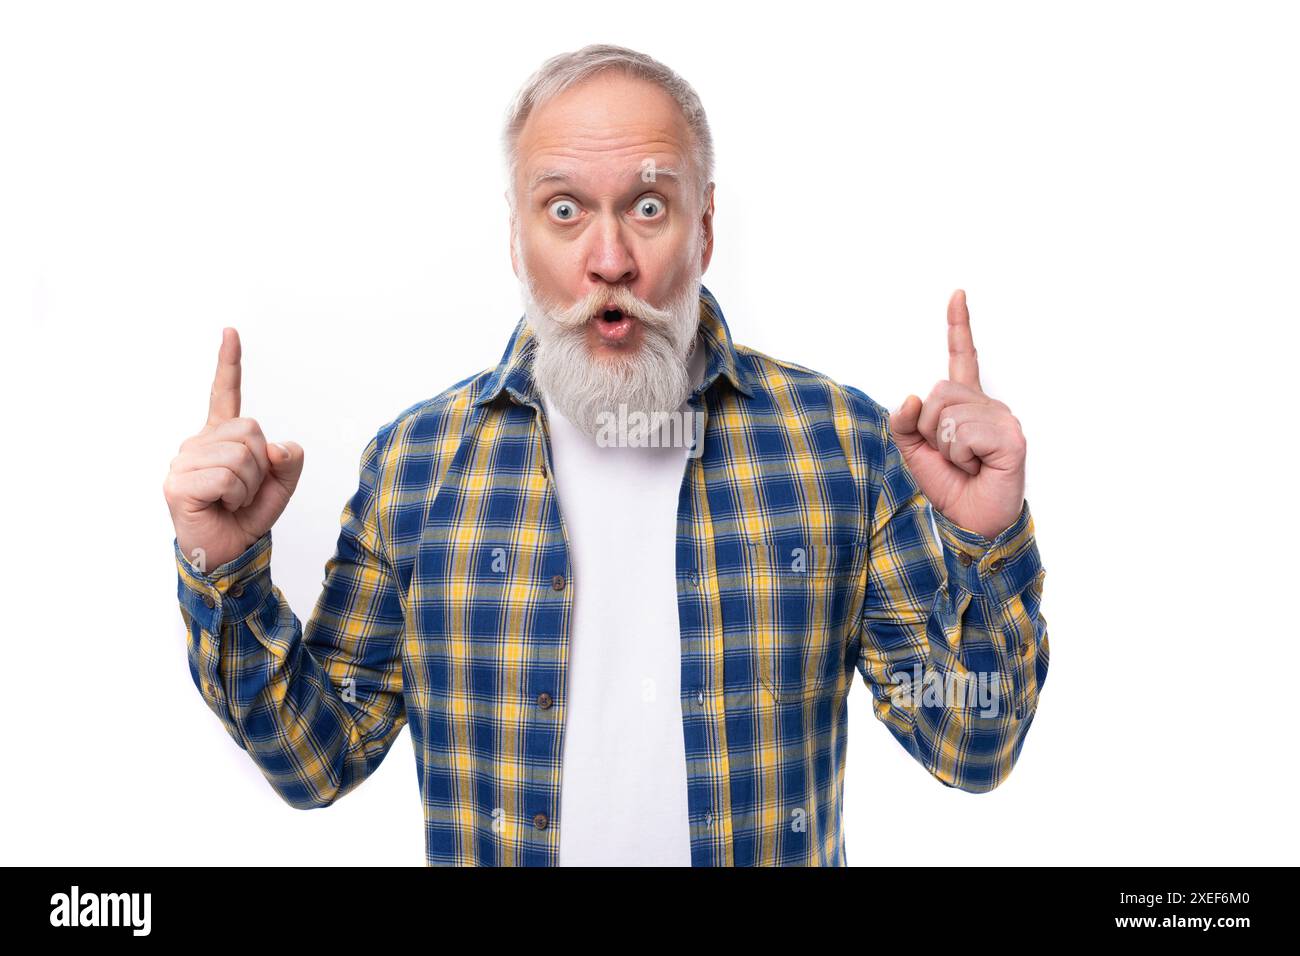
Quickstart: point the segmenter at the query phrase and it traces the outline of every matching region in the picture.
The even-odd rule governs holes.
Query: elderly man
[[[1024,492],[1025,438],[1007,407],[982,392],[964,294],[948,302],[949,375],[923,400],[911,395],[892,416],[860,390],[735,344],[716,297],[700,283],[713,251],[713,152],[706,116],[692,87],[658,61],[622,47],[593,46],[548,60],[517,96],[504,132],[513,261],[525,308],[498,363],[403,411],[369,440],[314,613],[303,627],[270,579],[271,528],[292,495],[304,462],[298,444],[270,444],[240,409],[240,344],[234,329],[224,331],[206,426],[182,445],[165,483],[193,678],[207,704],[285,800],[298,808],[325,807],[365,780],[409,723],[422,792],[428,864],[844,864],[842,800],[848,693],[860,672],[876,716],[928,772],[948,787],[989,792],[1013,770],[1048,670],[1048,638],[1039,608],[1043,575]]]

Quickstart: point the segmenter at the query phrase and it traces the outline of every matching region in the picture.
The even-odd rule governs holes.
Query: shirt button
[[[697,704],[702,706],[704,703],[704,695],[702,690],[697,690],[696,695],[696,700]]]
[[[553,700],[552,696],[548,692],[543,692],[537,696],[537,705],[542,709],[548,709],[552,706]]]
[[[548,820],[546,814],[540,812],[534,815],[533,821],[534,825],[537,830],[544,830],[548,824]]]
[[[713,821],[713,816],[711,812],[706,812],[704,823],[706,827],[711,828]]]
[[[1004,559],[998,558],[991,562],[989,566],[989,570],[996,573],[1001,570],[1004,564]]]
[[[969,567],[972,563],[972,558],[967,552],[959,552],[957,557],[960,564],[964,567]]]
[[[1023,657],[1027,654],[1029,647],[1029,642],[1026,640],[1020,644],[1019,651],[1019,656]]]
[[[203,597],[203,601],[206,607],[210,609],[215,606],[215,601],[213,597],[209,594],[204,593]]]
[[[229,590],[229,594],[233,597],[238,598],[243,595],[244,591],[242,584],[237,582],[238,583],[233,584]]]
[[[565,579],[563,575],[557,574],[551,578],[551,586],[553,590],[558,591],[562,590],[565,586]]]
[[[699,585],[700,580],[698,572],[692,569],[687,575],[689,584],[694,587]]]
[[[544,460],[540,461],[538,466],[538,470],[542,478],[546,478],[548,473],[548,469]]]

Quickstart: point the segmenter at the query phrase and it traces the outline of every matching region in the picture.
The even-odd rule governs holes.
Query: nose
[[[589,230],[591,245],[588,251],[587,271],[589,280],[614,285],[629,284],[636,278],[637,272],[634,257],[623,236],[619,222],[615,219],[606,219]]]

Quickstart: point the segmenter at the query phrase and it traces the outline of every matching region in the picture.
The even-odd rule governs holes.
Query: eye
[[[571,200],[562,198],[553,201],[548,207],[548,210],[555,219],[562,221],[571,221],[577,218],[578,212],[578,206]]]
[[[638,200],[637,209],[638,214],[646,218],[652,219],[657,217],[662,214],[666,206],[663,200],[653,196],[645,196]]]

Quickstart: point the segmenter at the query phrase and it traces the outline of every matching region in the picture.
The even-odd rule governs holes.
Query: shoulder
[[[738,361],[747,380],[753,387],[762,407],[771,407],[789,417],[805,417],[815,420],[839,421],[875,435],[888,431],[889,411],[858,387],[838,381],[826,374],[788,360],[779,359],[738,343],[735,347]]]
[[[448,439],[458,438],[474,418],[474,403],[492,375],[494,368],[489,367],[457,381],[434,396],[412,403],[380,427],[370,441],[368,452],[379,456],[382,464],[392,465],[399,459],[414,455],[436,461],[448,447]]]
[[[827,437],[832,431],[846,465],[869,511],[882,483],[889,483],[900,459],[890,430],[890,411],[859,387],[836,380],[829,375],[791,361],[776,358],[746,346],[736,345],[737,359],[745,379],[754,390],[753,413],[760,419],[765,417],[787,433],[792,429],[804,430],[808,438],[803,447],[826,448],[826,441],[818,440],[818,433]]]

